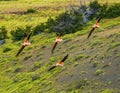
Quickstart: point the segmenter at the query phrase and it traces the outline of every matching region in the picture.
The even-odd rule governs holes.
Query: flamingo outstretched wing
[[[25,39],[25,41],[29,40],[32,34],[32,32],[30,32]]]
[[[56,66],[53,66],[47,70],[50,71],[55,68],[56,68]]]
[[[68,58],[68,54],[60,61],[63,62]]]
[[[93,27],[89,33],[87,39],[91,36],[96,27]],[[95,24],[98,24],[102,18],[103,17],[99,17],[96,22]]]
[[[15,55],[18,56],[20,54],[25,47],[24,44],[19,50],[17,54]]]
[[[21,45],[23,46],[21,47],[16,55],[17,56],[20,54],[25,47],[25,45]],[[25,39],[24,42],[25,42],[29,41],[30,37],[31,37],[32,33],[29,33]]]
[[[62,64],[62,62],[64,62],[68,57],[68,53],[62,60],[57,63],[58,64]],[[59,65],[55,65],[50,68],[49,69],[48,71],[50,71],[58,66]]]
[[[89,33],[87,39],[89,38],[95,29],[94,26]]]
[[[96,22],[99,23],[101,21],[102,17],[99,17]]]
[[[55,41],[55,42],[52,48],[51,53],[53,53],[59,41]],[[62,34],[63,33],[59,33],[57,37],[57,39],[61,39],[60,38]]]
[[[51,51],[51,53],[53,53],[58,43],[59,42],[55,42]]]

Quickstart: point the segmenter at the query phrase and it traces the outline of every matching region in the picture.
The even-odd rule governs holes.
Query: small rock
[[[0,40],[0,45],[3,45],[5,42],[5,40]]]
[[[68,43],[66,42],[72,41],[70,39],[66,39],[62,42],[64,43]]]
[[[118,78],[118,81],[120,81],[120,78]]]
[[[46,46],[42,46],[40,47],[41,49],[46,48]]]

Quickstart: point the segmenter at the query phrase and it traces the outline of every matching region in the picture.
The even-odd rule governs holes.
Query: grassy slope
[[[31,41],[32,45],[30,47],[26,47],[24,51],[20,54],[20,56],[16,58],[14,56],[19,48],[19,47],[23,41],[16,42],[12,42],[9,38],[7,41],[5,45],[0,46],[0,93],[70,93],[88,93],[86,92],[93,93],[101,93],[101,91],[105,91],[102,93],[111,93],[113,90],[113,93],[118,93],[120,92],[119,88],[120,75],[119,77],[120,65],[120,41],[120,17],[112,19],[103,19],[100,24],[102,28],[101,28],[95,31],[101,31],[97,33],[94,33],[92,37],[88,40],[86,39],[88,30],[90,29],[93,22],[89,22],[87,26],[85,26],[85,29],[81,31],[76,32],[75,34],[71,34],[63,36],[63,43],[60,43],[55,52],[52,56],[50,52],[53,42],[55,38],[55,34],[43,34],[31,37]],[[47,69],[52,65],[61,59],[66,53],[70,53],[68,60],[66,60],[65,66],[62,68],[57,68],[50,72],[47,72]],[[7,48],[13,49],[7,52],[2,52]],[[104,30],[100,30],[103,29],[104,27]]]
[[[33,36],[31,40],[33,45],[32,46],[25,49],[18,58],[15,58],[14,56],[19,47],[16,47],[20,44],[16,43],[14,44],[16,44],[11,51],[8,52],[1,55],[0,71],[0,82],[1,80],[0,91],[2,93],[12,93],[16,92],[21,93],[36,93],[33,91],[37,91],[37,93],[58,93],[62,91],[68,92],[66,93],[73,91],[79,91],[81,93],[88,93],[86,92],[95,93],[99,93],[103,90],[105,89],[109,89],[109,91],[115,91],[112,93],[118,93],[119,89],[119,78],[120,62],[119,64],[120,56],[120,41],[119,43],[120,37],[120,26],[116,26],[111,29],[106,30],[98,33],[94,33],[92,37],[88,40],[86,39],[87,35],[77,36],[74,34],[70,40],[68,36],[63,36],[64,42],[60,44],[59,45],[55,51],[55,54],[51,55],[50,53],[51,45],[53,43],[47,45],[43,43],[42,45],[40,44],[36,44],[36,39],[34,43],[34,38]],[[68,59],[64,65],[66,65],[62,68],[57,68],[50,72],[47,72],[47,69],[52,65],[58,61],[67,53],[69,53],[70,54]],[[54,39],[53,37],[50,42]],[[43,37],[45,36],[43,33]],[[50,41],[45,41],[48,42]]]

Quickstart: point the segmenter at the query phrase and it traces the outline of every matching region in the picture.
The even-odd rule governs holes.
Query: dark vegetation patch
[[[0,28],[0,40],[6,39],[7,37],[7,29],[3,26],[1,27]]]
[[[12,36],[12,38],[15,42],[15,40],[20,40],[26,37],[31,30],[31,26],[25,26],[25,28],[18,27],[14,30],[13,30],[10,32]]]
[[[31,58],[33,56],[31,55],[27,56],[24,58],[24,62],[25,61]]]
[[[5,47],[3,50],[3,52],[7,52],[12,50],[13,49],[9,47]]]

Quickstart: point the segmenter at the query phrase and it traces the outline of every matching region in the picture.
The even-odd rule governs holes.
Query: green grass
[[[106,89],[101,92],[102,93],[113,93],[113,90],[107,89]]]
[[[113,43],[109,46],[108,50],[114,49],[116,47],[120,46],[120,43],[118,42],[114,43]]]
[[[103,73],[103,70],[102,69],[98,69],[95,71],[95,75],[99,75]]]

